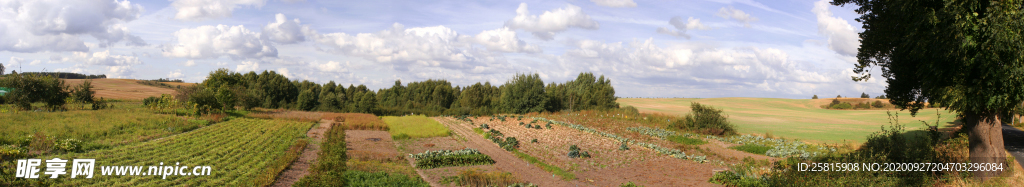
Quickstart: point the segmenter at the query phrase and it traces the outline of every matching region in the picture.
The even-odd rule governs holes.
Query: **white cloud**
[[[258,61],[246,60],[248,61],[242,61],[238,66],[237,64],[235,72],[243,72],[258,71],[259,69],[259,63]]]
[[[276,72],[281,75],[287,77],[287,78],[292,79],[293,77],[290,72],[289,69],[282,67],[280,68],[278,68]]]
[[[611,7],[635,7],[638,5],[632,0],[591,0],[591,2],[593,2],[598,5],[602,6]]]
[[[142,6],[125,1],[99,0],[64,1],[54,0],[32,1],[13,0],[0,3],[0,51],[26,52],[57,51],[88,51],[89,47],[84,44],[78,35],[90,35],[100,41],[101,47],[124,41],[129,45],[141,46],[147,44],[140,37],[133,35],[123,24],[137,19],[143,10]]]
[[[704,25],[699,21],[701,20],[691,17],[688,18],[687,21],[683,21],[681,17],[676,16],[670,19],[669,24],[676,28],[676,30],[672,30],[668,28],[663,27],[659,27],[656,31],[659,33],[690,39],[690,35],[686,34],[686,31],[695,29],[700,30],[707,30],[711,28]]]
[[[175,19],[184,20],[195,20],[212,19],[230,17],[232,14],[233,10],[239,7],[250,6],[259,8],[266,4],[266,0],[174,0],[171,4],[178,11],[175,15]]]
[[[347,62],[344,64],[334,61],[327,61],[329,62],[321,63],[312,63],[309,65],[313,68],[322,72],[332,72],[339,73],[348,72],[348,71],[347,67],[349,63]]]
[[[745,28],[746,27],[750,27],[750,22],[756,21],[759,19],[757,18],[752,16],[740,10],[736,9],[731,6],[727,7],[723,7],[719,9],[718,13],[716,13],[716,17],[717,16],[728,19],[734,19],[740,22],[744,23]]]
[[[467,45],[459,40],[460,36],[455,31],[443,26],[410,28],[406,29],[402,24],[394,23],[391,29],[373,33],[362,33],[355,35],[351,35],[344,33],[331,33],[318,36],[316,42],[334,47],[333,52],[360,57],[373,61],[382,63],[404,65],[416,64],[430,66],[450,65],[459,66],[463,63],[474,60],[474,56],[468,51],[459,47]]]
[[[275,15],[275,22],[271,22],[264,26],[261,36],[268,40],[283,44],[288,44],[302,42],[306,40],[304,34],[313,31],[307,26],[302,26],[299,20],[300,19],[288,20],[285,15],[280,13]]]
[[[71,62],[76,64],[89,65],[114,66],[129,66],[142,64],[142,62],[137,56],[121,55],[113,55],[109,50],[92,53],[88,52],[75,52],[69,57],[58,57],[60,56],[51,57],[51,63],[58,62]]]
[[[135,78],[131,75],[135,72],[131,67],[132,66],[110,66],[106,68],[108,70],[107,77],[110,78]]]
[[[185,62],[184,65],[184,66],[188,67],[195,66],[196,64],[195,60],[189,60]]]
[[[28,64],[32,65],[38,65],[42,63],[42,61],[37,59],[38,60],[34,60]]]
[[[217,58],[223,56],[228,56],[234,59],[240,59],[270,57],[277,57],[277,49],[268,42],[260,39],[260,34],[251,31],[240,25],[236,26],[219,25],[215,26],[207,25],[189,29],[182,29],[174,33],[174,40],[177,42],[163,46],[163,55],[169,57],[178,57],[198,59],[203,58]]]
[[[16,65],[20,65],[24,62],[24,58],[15,57],[11,57],[9,61],[8,62],[6,67],[10,68]]]
[[[184,78],[184,74],[181,71],[181,69],[177,69],[179,70],[171,71],[169,72],[167,76],[170,79],[180,79]]]
[[[580,7],[568,3],[567,7],[545,12],[540,15],[530,15],[526,3],[521,3],[516,11],[517,15],[512,19],[505,22],[505,26],[514,29],[522,29],[526,31],[531,32],[537,37],[545,40],[549,40],[553,39],[553,35],[558,32],[564,31],[571,27],[590,29],[599,29],[599,24],[588,15],[584,13]]]
[[[843,55],[856,56],[860,45],[858,33],[854,29],[847,21],[837,17],[833,17],[832,12],[827,8],[830,6],[827,0],[824,0],[815,2],[812,12],[816,15],[818,25],[819,33],[826,37],[829,48]]]
[[[515,31],[506,27],[499,29],[482,31],[481,33],[476,35],[471,38],[472,42],[485,46],[489,51],[510,52],[535,53],[541,52],[541,49],[535,45],[530,45],[518,38]]]

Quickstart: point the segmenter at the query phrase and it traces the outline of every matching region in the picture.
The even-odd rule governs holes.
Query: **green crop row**
[[[159,140],[130,144],[110,149],[99,150],[83,153],[71,153],[46,156],[40,159],[60,158],[68,160],[77,158],[82,159],[96,159],[94,177],[90,179],[80,178],[71,178],[67,175],[62,175],[56,179],[45,178],[35,179],[10,179],[9,183],[14,185],[36,183],[45,186],[252,186],[254,181],[263,170],[285,155],[286,151],[298,140],[302,138],[310,127],[309,123],[252,119],[238,119]],[[194,176],[161,176],[149,172],[148,166],[174,166],[179,163],[183,166],[211,166],[210,175]],[[147,166],[141,171],[150,175],[102,175],[101,168],[104,166]],[[14,177],[6,175],[2,177]]]
[[[415,164],[417,168],[426,169],[455,166],[479,165],[496,163],[488,155],[480,153],[479,151],[472,149],[463,149],[465,150],[449,151],[451,150],[429,151],[414,155],[410,154],[415,160]]]

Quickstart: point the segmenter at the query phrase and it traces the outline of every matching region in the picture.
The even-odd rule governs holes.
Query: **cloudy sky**
[[[0,0],[0,62],[10,71],[56,71],[106,75],[112,78],[154,79],[171,78],[194,82],[202,81],[210,71],[220,68],[246,72],[272,70],[294,79],[305,79],[321,83],[364,84],[371,88],[390,87],[396,79],[405,82],[432,79],[446,79],[458,85],[467,85],[477,82],[503,83],[516,73],[537,73],[547,82],[564,82],[583,72],[592,72],[611,79],[619,97],[750,97],[809,98],[813,93],[823,97],[855,96],[864,91],[873,96],[881,94],[886,82],[877,77],[867,82],[853,82],[850,78],[858,45],[857,33],[863,30],[852,7],[831,7],[826,1],[786,0],[763,1],[743,0],[669,1],[660,0],[474,1],[411,1],[367,0],[349,1],[283,0],[182,0],[160,1],[80,0]]]

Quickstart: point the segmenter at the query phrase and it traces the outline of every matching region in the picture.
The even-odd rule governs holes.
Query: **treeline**
[[[247,109],[256,107],[269,108],[282,108],[313,111],[353,112],[383,115],[423,114],[428,115],[486,115],[498,113],[522,113],[569,110],[610,109],[618,107],[610,81],[602,76],[596,77],[591,73],[580,73],[576,79],[563,83],[550,83],[546,85],[537,74],[518,74],[503,85],[493,85],[489,82],[479,83],[464,87],[456,86],[445,80],[429,80],[404,84],[397,80],[392,87],[373,91],[362,85],[351,85],[345,86],[332,81],[322,85],[308,81],[293,81],[273,71],[239,73],[224,69],[218,69],[210,74],[200,85],[180,88],[174,97],[183,102],[189,102],[214,109],[232,109],[237,106]]]
[[[46,111],[59,111],[68,109],[67,104],[83,105],[87,103],[92,103],[92,109],[101,109],[110,107],[103,98],[97,99],[94,98],[95,91],[92,90],[91,81],[86,81],[82,84],[70,88],[63,79],[59,79],[52,75],[28,74],[22,74],[14,73],[0,77],[0,87],[10,88],[12,92],[0,97],[0,104],[14,104],[18,109],[25,110],[29,110],[33,109],[30,103],[40,102],[44,103]]]
[[[12,74],[31,75],[39,76],[41,77],[46,76],[50,76],[62,79],[94,79],[107,78],[106,75],[102,74],[98,75],[88,75],[76,73],[64,72],[21,72],[23,73],[12,72]]]

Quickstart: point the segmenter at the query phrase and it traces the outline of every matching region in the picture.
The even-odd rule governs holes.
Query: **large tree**
[[[1024,26],[1024,11],[1020,0],[987,1],[983,0],[835,0],[831,4],[840,6],[851,4],[861,6],[856,10],[861,16],[856,21],[863,23],[864,32],[860,33],[861,45],[858,52],[855,81],[868,80],[873,65],[881,68],[882,76],[889,82],[885,92],[894,105],[909,110],[914,114],[928,102],[940,104],[950,110],[959,112],[963,117],[964,125],[969,131],[970,160],[974,163],[1005,163],[1005,155],[999,117],[1024,102],[1024,44],[1021,37]],[[974,172],[979,177],[997,176],[1000,172]]]

